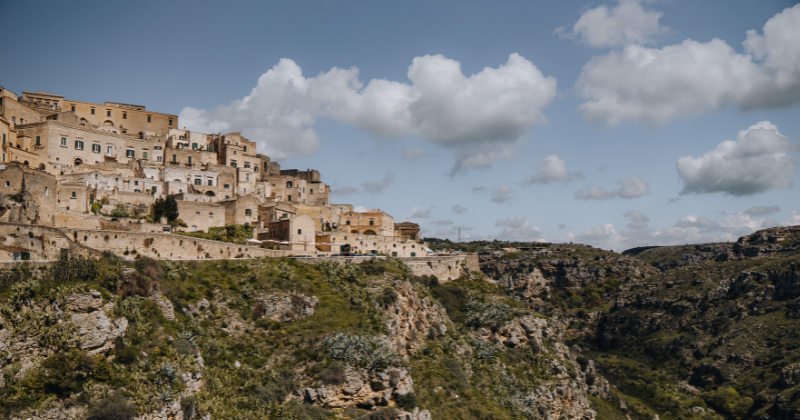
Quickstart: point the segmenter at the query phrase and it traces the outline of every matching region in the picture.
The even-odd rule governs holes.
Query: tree
[[[171,222],[179,217],[179,213],[177,203],[173,196],[169,196],[165,198],[158,198],[155,202],[154,206],[155,220],[157,221],[161,219],[161,217],[166,217],[168,222]]]

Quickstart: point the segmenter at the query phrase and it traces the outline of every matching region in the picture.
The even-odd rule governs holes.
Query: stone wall
[[[477,255],[464,254],[455,256],[443,256],[408,258],[400,258],[400,260],[408,266],[412,273],[417,276],[430,275],[434,275],[443,283],[456,279],[470,271],[479,271],[477,264]]]
[[[276,250],[270,250],[254,246],[208,240],[173,234],[103,230],[75,230],[69,229],[67,235],[72,238],[76,238],[78,243],[87,247],[103,251],[109,251],[120,257],[131,259],[139,255],[155,259],[223,259],[238,258],[279,257],[288,256],[288,252]]]
[[[49,227],[32,225],[8,223],[0,223],[0,242],[8,252],[0,252],[0,260],[8,261],[13,259],[13,252],[28,252],[31,260],[54,260],[58,259],[63,249],[68,249],[70,257],[98,258],[102,255],[100,251],[86,247],[73,241],[65,233],[58,229]]]
[[[56,218],[56,227],[68,227],[74,229],[98,229],[102,226],[99,217],[90,213],[83,213],[75,211],[62,209],[57,209]]]

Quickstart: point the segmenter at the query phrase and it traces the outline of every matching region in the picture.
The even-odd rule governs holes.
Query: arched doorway
[[[371,235],[375,236],[377,235],[375,231],[371,230],[366,230],[364,233],[364,235]]]
[[[74,166],[79,166],[84,163],[83,162],[82,159],[78,158],[76,158],[74,162]]]
[[[43,163],[39,165],[38,169],[44,171],[46,169],[45,164],[43,164]]]

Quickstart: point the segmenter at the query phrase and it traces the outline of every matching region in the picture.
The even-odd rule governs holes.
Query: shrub
[[[750,408],[753,404],[753,399],[748,397],[741,397],[734,388],[719,388],[718,390],[706,392],[702,394],[703,399],[710,405],[719,410],[730,415],[735,418],[744,418]]]
[[[409,393],[404,395],[398,395],[395,399],[398,406],[399,407],[407,411],[411,411],[418,405],[417,396],[413,393]]]
[[[462,367],[461,363],[457,359],[453,358],[445,358],[443,361],[443,366],[445,370],[449,375],[454,384],[454,387],[460,390],[466,389],[470,387],[468,376]]]
[[[319,373],[320,379],[324,384],[331,385],[337,385],[345,382],[346,378],[345,370],[343,366],[339,363],[335,363],[330,366],[324,370]]]
[[[183,418],[186,420],[191,420],[195,418],[197,407],[197,401],[195,395],[192,395],[181,398],[180,402],[181,408],[182,413],[183,411]]]
[[[368,420],[395,420],[400,414],[397,409],[392,407],[388,407],[376,411],[368,415]]]
[[[134,419],[135,412],[135,408],[124,396],[117,394],[113,394],[107,398],[101,399],[91,403],[86,420],[130,420]]]
[[[511,315],[512,311],[509,305],[502,303],[496,304],[488,303],[484,303],[474,298],[469,298],[465,304],[465,308],[467,312],[465,319],[466,324],[474,328],[487,327],[496,328],[509,319]]]
[[[335,418],[334,414],[320,407],[308,404],[294,404],[292,407],[295,415],[298,420],[322,420]]]
[[[379,305],[383,307],[387,307],[393,304],[397,301],[398,296],[394,289],[390,287],[385,287],[382,292],[376,299]]]
[[[57,353],[44,360],[39,370],[28,378],[29,386],[35,389],[40,389],[45,392],[63,396],[82,391],[82,384],[93,375],[96,367],[96,360],[83,351],[74,350],[68,353]]]
[[[332,337],[329,337],[323,340],[323,345],[327,350],[330,357],[336,360],[339,360],[360,365],[371,370],[381,370],[392,365],[396,367],[402,364],[401,359],[397,353],[388,345],[383,341],[377,338],[355,335],[348,335],[340,333]]]
[[[271,372],[261,384],[252,385],[249,390],[254,398],[258,399],[265,403],[270,404],[284,401],[287,394],[293,391],[295,386],[294,379],[294,375],[292,371],[288,369],[281,369],[276,371]]]

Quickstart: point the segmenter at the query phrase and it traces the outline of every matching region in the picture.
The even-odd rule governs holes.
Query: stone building
[[[155,199],[171,196],[176,200],[180,219],[187,224],[186,231],[206,232],[213,227],[231,225],[253,225],[264,246],[277,250],[255,254],[270,255],[274,252],[316,253],[321,252],[379,253],[401,257],[422,256],[418,225],[406,222],[395,224],[392,217],[379,209],[358,212],[349,204],[331,205],[330,190],[317,170],[283,169],[267,155],[257,153],[257,144],[238,133],[198,133],[179,128],[177,115],[149,112],[144,106],[109,102],[101,104],[66,99],[62,96],[39,92],[25,92],[18,96],[0,87],[0,134],[2,138],[2,158],[0,171],[0,222],[47,226],[62,229],[127,231],[168,236],[169,226],[138,219],[111,218],[110,213],[121,206],[153,216]],[[254,255],[236,247],[207,244],[214,252],[197,249],[187,253],[171,251],[162,256],[159,249],[142,245],[144,254],[167,258],[178,255],[195,255],[199,258],[219,258],[234,255]],[[94,244],[103,244],[125,256],[138,249],[136,236],[112,235],[84,235]],[[17,241],[0,248],[0,259],[36,248]],[[29,255],[51,255],[41,250]],[[164,242],[181,246],[181,240]]]

